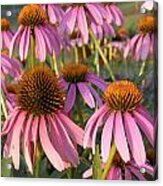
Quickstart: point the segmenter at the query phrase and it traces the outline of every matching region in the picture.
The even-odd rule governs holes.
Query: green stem
[[[107,38],[104,38],[104,55],[107,56],[107,47],[106,49],[107,43]]]
[[[100,47],[98,42],[92,30],[90,28],[90,35],[92,38],[99,53],[105,65],[107,70],[108,70],[109,73],[111,78],[112,78],[113,81],[115,81],[115,77],[111,68],[110,65],[109,65],[107,60],[103,52]]]
[[[141,77],[144,73],[145,71],[146,61],[143,61],[139,72],[139,77]]]
[[[80,99],[78,95],[77,98],[76,105],[79,118],[79,119],[81,123],[82,125],[84,121],[83,119],[83,115],[80,104]]]
[[[105,165],[104,170],[101,177],[103,179],[107,178],[105,177],[107,176],[112,164],[116,151],[116,146],[114,142],[113,145],[112,145],[110,153],[107,161]]]
[[[42,158],[42,153],[39,146],[41,145],[39,144],[37,148],[36,156],[36,160],[34,172],[34,177],[38,178],[40,176],[41,164],[42,160],[41,162]]]
[[[99,61],[99,57],[97,49],[95,51],[95,57],[94,62],[96,66],[96,70],[98,77],[100,74],[100,70]]]
[[[83,44],[82,49],[83,59],[85,60],[87,56],[86,55],[86,49],[84,45]]]
[[[1,102],[2,110],[4,114],[5,119],[6,119],[8,114],[7,115],[7,111],[5,101],[2,95],[2,92],[1,94]]]
[[[34,67],[35,53],[35,43],[33,34],[32,33],[30,37],[31,41],[31,48],[30,61],[30,68],[33,68]]]
[[[74,48],[74,53],[75,59],[75,63],[78,64],[79,60],[78,53],[78,49],[75,45]]]
[[[57,64],[56,56],[54,52],[53,51],[52,62],[51,66],[54,71],[55,71],[56,75],[58,75],[59,74]]]

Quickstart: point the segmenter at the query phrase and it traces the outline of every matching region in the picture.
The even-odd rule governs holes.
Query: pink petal
[[[86,148],[89,142],[92,135],[92,131],[94,130],[96,123],[97,120],[100,115],[104,112],[106,113],[107,111],[107,107],[105,103],[100,109],[99,107],[99,110],[94,113],[90,118],[87,123],[85,129],[84,139],[83,142],[83,147]]]
[[[84,172],[82,177],[85,179],[86,178],[88,178],[92,176],[92,167],[90,168]]]
[[[58,115],[63,124],[65,128],[69,134],[69,135],[73,140],[76,143],[82,146],[83,142],[83,137],[84,133],[83,129],[78,126],[65,115],[63,113],[59,112]]]
[[[28,51],[30,38],[30,27],[26,27],[23,32],[21,38],[20,37],[19,52],[20,59],[22,62],[25,58],[26,59]]]
[[[95,150],[96,140],[97,132],[99,127],[99,125],[100,127],[103,122],[104,114],[105,116],[106,112],[105,112],[101,113],[101,115],[99,117],[93,130],[91,138],[92,142],[92,153],[95,154]]]
[[[32,123],[32,119],[33,119],[32,115],[29,115],[29,117],[25,125],[26,125],[25,128],[24,136],[24,140],[23,147],[25,160],[27,164],[28,168],[31,173],[32,174],[33,174],[33,170],[32,159],[30,153],[31,146],[30,145],[30,131]]]
[[[12,57],[13,51],[16,45],[16,43],[18,39],[21,35],[21,34],[24,29],[25,28],[21,25],[22,26],[19,26],[18,30],[15,35],[14,35],[10,44],[9,55],[11,57]]]
[[[141,171],[131,166],[128,166],[128,167],[133,174],[140,180],[142,181],[146,181],[146,180],[142,174],[139,172]]]
[[[143,165],[145,163],[146,159],[146,155],[144,146],[142,137],[138,127],[137,126],[137,125],[134,119],[129,113],[125,113],[124,115],[126,131],[128,139],[128,140],[132,154],[133,154],[133,157],[135,161],[138,165],[139,166]]]
[[[142,61],[146,60],[149,54],[150,48],[150,43],[151,45],[150,40],[150,35],[149,34],[145,34],[147,35],[143,38],[141,52],[141,59]]]
[[[103,24],[103,20],[101,14],[95,4],[88,3],[87,5],[86,3],[86,6],[93,18],[96,22],[98,25],[102,25]]]
[[[40,124],[39,131],[40,141],[43,149],[49,160],[55,168],[59,171],[65,170],[64,169],[64,165],[62,160],[60,156],[56,150],[54,148],[49,138],[47,129],[46,125],[45,118],[42,116],[40,120]]]
[[[66,113],[69,113],[74,105],[76,98],[76,85],[75,84],[71,84],[69,89],[67,95],[65,103],[64,109]]]
[[[67,26],[68,32],[70,35],[73,31],[76,23],[78,10],[78,7],[74,7],[71,11],[71,15],[69,17],[67,21]]]
[[[115,114],[113,112],[109,117],[105,123],[102,133],[101,149],[102,158],[104,163],[106,162],[110,153],[110,149],[112,138],[113,125],[114,119]]]
[[[94,108],[95,106],[95,102],[91,92],[89,88],[86,83],[78,83],[77,85],[80,92],[83,98],[90,108]]]
[[[130,158],[128,146],[125,133],[124,127],[122,119],[122,116],[120,111],[119,111],[116,113],[115,120],[114,135],[115,143],[118,151],[124,161],[127,162],[131,159]]]
[[[11,142],[11,146],[10,153],[12,157],[14,166],[16,170],[17,169],[18,170],[19,169],[20,159],[20,138],[21,132],[26,116],[26,112],[21,112],[18,117],[15,123],[15,124],[12,136]]]
[[[52,5],[48,5],[47,10],[49,17],[50,21],[52,24],[56,24],[58,20],[57,19],[57,18],[53,9],[53,6]]]
[[[88,35],[89,35],[88,31],[88,27],[85,13],[83,7],[81,7],[83,6],[79,7],[77,21],[79,29],[81,32],[82,37],[85,45],[86,44],[88,43]]]
[[[58,135],[60,135],[64,145],[64,149],[63,149],[65,152],[66,156],[69,161],[70,162],[71,162],[73,166],[77,166],[79,162],[78,154],[68,134],[64,127],[64,126],[57,115],[55,115],[55,116],[57,123],[57,127],[60,132],[60,134]]]
[[[140,37],[137,42],[135,47],[134,56],[134,57],[137,62],[140,58],[142,45],[143,40],[143,36],[140,36]]]
[[[137,122],[137,123],[144,133],[148,139],[152,146],[153,145],[154,147],[154,128],[153,124],[146,119],[143,115],[135,111],[133,112],[134,114],[134,116]]]
[[[39,28],[39,27],[36,26],[34,29],[35,36],[36,40],[36,48],[35,46],[36,57],[42,62],[44,62],[46,57],[46,47],[44,39],[42,34]]]

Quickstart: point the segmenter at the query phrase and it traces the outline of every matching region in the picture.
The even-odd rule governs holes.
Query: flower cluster
[[[150,99],[154,100],[154,91],[150,85],[154,83],[153,78],[149,77],[147,65],[153,66],[154,46],[157,42],[155,35],[157,31],[157,20],[152,14],[153,5],[148,5],[149,11],[148,15],[141,15],[137,22],[136,29],[133,34],[126,26],[126,16],[118,3],[77,3],[73,4],[30,4],[22,7],[17,18],[17,27],[13,31],[14,23],[5,18],[1,18],[1,34],[2,38],[1,61],[1,84],[2,92],[1,96],[2,108],[2,144],[3,160],[12,158],[13,170],[22,171],[21,163],[25,162],[25,176],[39,176],[41,171],[41,164],[45,159],[48,166],[44,168],[49,176],[57,171],[58,177],[68,178],[71,170],[71,178],[86,178],[91,177],[97,179],[151,180],[155,178],[157,164],[155,147],[157,123],[155,119],[157,111],[153,111],[154,105]],[[152,148],[152,157],[148,151]],[[148,98],[147,92],[153,96]],[[140,64],[132,62],[138,60]],[[128,68],[131,68],[132,76]],[[80,169],[83,164],[84,170]]]

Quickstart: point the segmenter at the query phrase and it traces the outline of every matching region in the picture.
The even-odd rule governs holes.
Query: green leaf
[[[95,154],[93,160],[93,179],[101,179],[102,171],[102,163],[100,157],[99,149],[99,145],[97,145],[96,148]]]
[[[2,177],[11,177],[12,175],[12,159],[11,158],[7,159],[3,158],[5,159],[2,159],[1,164],[1,171]]]

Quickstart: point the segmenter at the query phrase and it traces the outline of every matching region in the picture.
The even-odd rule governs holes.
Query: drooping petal
[[[92,136],[92,131],[93,131],[96,124],[96,122],[100,115],[104,112],[106,113],[107,111],[107,107],[105,103],[100,109],[99,107],[99,110],[94,113],[90,118],[87,123],[85,129],[83,144],[83,147],[86,148],[90,141],[90,137]]]
[[[81,32],[82,37],[85,45],[86,44],[88,43],[88,35],[89,35],[88,31],[88,27],[85,13],[83,7],[81,7],[83,6],[79,7],[78,13],[77,22],[79,29]]]
[[[92,86],[89,86],[89,88],[95,98],[95,99],[97,103],[98,107],[101,107],[103,103],[102,100],[99,95],[96,91]]]
[[[73,140],[76,143],[82,146],[83,144],[83,137],[84,133],[83,129],[78,126],[64,114],[60,112],[59,111],[58,115],[63,124],[65,128],[69,134],[69,135]]]
[[[92,153],[95,154],[95,150],[96,140],[97,133],[99,126],[101,126],[103,122],[103,119],[106,113],[107,112],[103,112],[103,114],[102,112],[98,119],[94,128],[92,132],[92,136],[90,136],[91,138],[90,137],[92,144],[91,142],[92,146]]]
[[[78,165],[79,161],[78,154],[68,134],[64,127],[64,126],[57,115],[55,115],[55,116],[57,123],[57,127],[60,132],[60,135],[64,145],[64,149],[66,156],[67,160],[72,163],[72,165],[76,167]]]
[[[46,57],[46,47],[44,38],[39,28],[39,27],[36,26],[34,29],[35,36],[36,40],[36,45],[35,49],[36,57],[42,62],[44,62]]]
[[[152,145],[154,146],[154,128],[153,124],[142,115],[139,113],[135,111],[133,112],[134,114],[134,116],[137,122],[137,123],[144,133],[151,144]]]
[[[9,56],[12,57],[13,51],[16,45],[16,43],[18,39],[21,35],[21,34],[24,29],[25,28],[21,25],[22,26],[19,26],[18,30],[13,37],[11,43],[10,42]]]
[[[142,45],[143,37],[143,36],[140,36],[140,37],[137,42],[135,48],[134,54],[134,58],[137,62],[140,58]]]
[[[19,52],[20,59],[22,62],[25,58],[26,59],[28,51],[30,38],[30,27],[26,27],[23,32],[21,38],[20,37]]]
[[[71,34],[73,31],[76,23],[78,12],[78,7],[74,7],[71,11],[71,15],[69,17],[67,21],[67,28],[68,34]]]
[[[62,160],[60,156],[56,150],[54,148],[49,138],[47,129],[46,124],[46,122],[44,116],[42,116],[40,120],[39,135],[41,144],[43,149],[49,160],[55,168],[59,171],[65,170],[64,169],[64,165]]]
[[[33,119],[32,115],[29,115],[29,117],[26,123],[24,135],[24,141],[23,145],[24,155],[25,160],[29,170],[33,175],[33,170],[32,159],[30,153],[31,148],[30,143],[30,131],[32,123],[32,119]]]
[[[122,158],[125,162],[128,162],[130,159],[129,151],[127,141],[126,139],[124,127],[122,119],[122,115],[120,111],[119,111],[116,113],[115,120],[114,135],[115,143],[118,151]]]
[[[18,117],[15,123],[15,124],[12,136],[11,142],[11,146],[10,153],[12,157],[13,162],[15,169],[19,170],[17,169],[19,169],[20,161],[20,138],[21,132],[26,116],[26,112],[21,112]]]
[[[87,4],[86,5],[86,6],[88,10],[97,24],[100,25],[104,24],[103,23],[103,20],[100,12],[96,6],[97,5],[89,3]]]
[[[67,97],[65,103],[64,109],[66,113],[70,112],[72,108],[74,105],[76,98],[76,85],[75,84],[71,84],[67,94]]]
[[[141,59],[142,61],[146,60],[149,54],[150,48],[151,47],[150,44],[150,35],[149,34],[145,34],[147,35],[143,38],[141,52]]]
[[[115,114],[113,112],[108,118],[105,123],[102,133],[101,150],[102,158],[104,163],[106,162],[110,153],[110,149],[112,138],[113,125],[114,119]]]
[[[90,168],[84,172],[82,177],[85,179],[86,178],[88,178],[92,176],[92,167]]]
[[[83,98],[90,108],[94,108],[95,106],[95,102],[91,92],[87,84],[88,83],[81,83],[83,82],[77,84],[77,85],[80,92]]]
[[[126,130],[127,135],[129,144],[133,157],[135,161],[138,165],[139,166],[143,165],[145,163],[146,159],[146,155],[144,146],[142,137],[138,127],[134,119],[130,114],[126,112],[124,115],[125,124]]]

